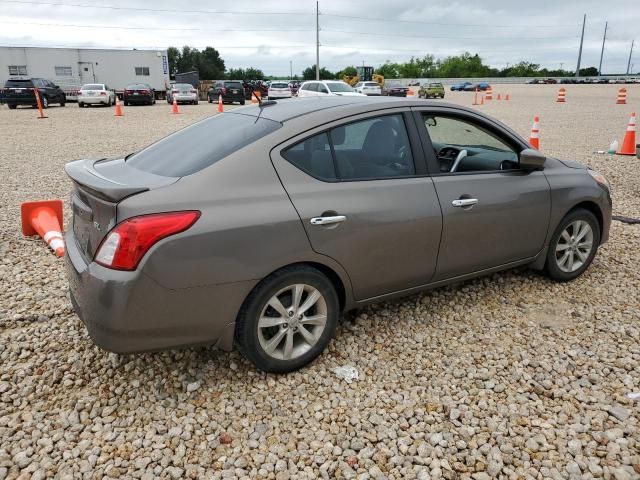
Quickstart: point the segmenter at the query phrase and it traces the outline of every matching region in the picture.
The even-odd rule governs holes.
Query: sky
[[[562,68],[575,71],[583,14],[587,15],[581,67],[598,66],[606,20],[608,27],[602,73],[625,73],[632,39],[636,40],[632,61],[635,72],[640,71],[640,0],[593,1],[589,0],[485,0],[481,2],[446,0],[409,1],[403,0],[320,0],[320,65],[336,72],[349,65],[381,65],[386,61],[399,62],[428,53],[440,58],[465,52],[478,53],[486,64],[499,68],[525,60],[553,69]],[[228,68],[251,67],[261,68],[266,75],[288,77],[292,66],[294,74],[315,63],[316,26],[316,2],[309,0],[198,2],[157,0],[0,0],[0,46],[53,46],[154,49],[187,45],[199,48],[211,46],[219,50]]]

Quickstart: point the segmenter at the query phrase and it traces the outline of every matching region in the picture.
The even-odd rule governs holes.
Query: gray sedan
[[[575,162],[544,157],[507,126],[476,111],[447,103],[387,98],[335,97],[305,99],[247,107],[207,118],[124,158],[75,161],[65,167],[75,186],[72,196],[73,218],[66,235],[68,271],[72,303],[96,344],[113,352],[133,352],[213,343],[226,351],[236,346],[257,368],[272,372],[286,372],[305,366],[323,351],[333,335],[341,311],[522,265],[541,270],[556,281],[570,281],[587,270],[601,244],[608,239],[611,216],[611,197],[607,179]]]

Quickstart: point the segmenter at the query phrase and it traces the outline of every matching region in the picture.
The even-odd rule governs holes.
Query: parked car
[[[401,84],[400,82],[386,82],[382,91],[382,95],[387,96],[406,97],[409,89]]]
[[[548,78],[542,81],[544,82],[542,83],[547,84],[556,84],[559,82],[556,79]]]
[[[439,82],[432,82],[426,84],[421,87],[418,93],[419,98],[444,98],[445,94],[445,90],[443,84]]]
[[[321,96],[329,95],[332,96],[366,96],[357,92],[349,85],[343,81],[333,80],[325,80],[323,81],[307,81],[303,83],[298,91],[298,97]]]
[[[149,84],[143,83],[135,83],[125,87],[123,95],[124,106],[139,104],[137,105],[143,104],[152,105],[156,103],[155,92],[153,88]]]
[[[542,270],[555,281],[569,281],[581,275],[591,263],[600,245],[608,239],[611,219],[611,195],[606,178],[578,163],[544,156],[510,128],[476,110],[452,104],[420,100],[326,97],[243,108],[207,118],[124,158],[74,161],[64,167],[73,182],[71,200],[73,218],[66,232],[66,261],[72,305],[98,346],[114,352],[144,351],[210,343],[228,351],[235,346],[261,370],[284,373],[308,364],[324,350],[333,335],[341,311],[523,265]]]
[[[198,91],[193,85],[186,83],[175,83],[168,92],[167,97],[167,102],[171,104],[175,98],[177,103],[187,103],[197,105],[199,100],[198,97]]]
[[[359,82],[354,86],[354,90],[359,93],[370,96],[379,96],[382,94],[382,90],[380,86],[377,82]]]
[[[103,84],[84,84],[78,92],[77,100],[79,108],[91,105],[99,105],[110,106],[115,104],[116,95],[114,91],[109,89],[107,85]]]
[[[230,103],[237,102],[241,105],[245,105],[245,89],[242,80],[219,80],[214,82],[209,89],[207,94],[209,103],[218,102],[220,95],[222,98],[223,103]]]
[[[470,82],[461,82],[463,83],[459,83],[451,85],[450,90],[453,91],[463,91],[467,86],[474,85]]]
[[[287,82],[271,82],[268,89],[268,98],[270,99],[287,98],[291,98],[292,94],[290,86]]]
[[[18,105],[28,105],[34,107],[37,105],[34,89],[37,88],[40,96],[42,108],[47,108],[51,103],[56,103],[63,107],[66,105],[66,96],[60,87],[45,79],[20,76],[12,76],[5,82],[3,100],[7,104],[9,109],[16,109]]]
[[[481,82],[479,83],[466,85],[463,90],[466,91],[477,91],[475,90],[481,91],[485,91],[491,86],[487,83],[485,82]]]

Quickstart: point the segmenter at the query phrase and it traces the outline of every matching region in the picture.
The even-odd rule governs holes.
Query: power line
[[[408,35],[392,33],[364,32],[358,31],[350,31],[327,29],[323,28],[322,32],[328,32],[348,34],[368,35],[375,36],[383,36],[407,38],[435,38],[450,39],[473,40],[517,40],[524,39],[522,40],[531,39],[544,40],[567,39],[573,39],[580,38],[576,35],[572,36],[546,37],[528,37],[524,36],[512,37],[500,37],[490,38],[485,36],[479,37],[442,36],[434,35]]]
[[[119,26],[69,24],[51,23],[29,22],[0,21],[0,24],[46,26],[68,28],[66,27],[77,28],[112,29],[135,30],[154,30],[177,31],[204,31],[227,32],[308,32],[309,28],[303,29],[285,29],[281,28],[259,29],[245,29],[225,28],[221,29],[209,28],[194,28],[180,27],[176,28],[147,26],[143,27]]]
[[[311,15],[307,12],[275,12],[253,11],[223,11],[201,10],[171,9],[160,9],[136,7],[130,7],[107,5],[75,4],[51,2],[39,2],[28,0],[0,0],[1,3],[27,4],[34,5],[60,6],[65,7],[102,9],[136,11],[166,13],[187,13],[208,14],[231,15]]]
[[[58,44],[49,44],[45,45],[39,44],[30,44],[22,43],[20,44],[3,44],[2,47],[21,48],[62,48],[79,49],[102,50],[166,50],[168,46],[138,46],[134,47],[124,46],[100,46],[80,45]],[[254,45],[248,46],[226,45],[213,47],[216,49],[254,49],[256,50],[265,48],[269,49],[292,48],[307,48],[315,44],[299,44],[297,45],[278,45],[273,47],[265,45]],[[190,45],[194,48],[202,49],[204,48],[211,47],[211,45]]]
[[[429,25],[454,26],[473,27],[488,27],[511,28],[547,28],[570,27],[576,27],[576,24],[552,25],[533,25],[529,24],[525,25],[516,25],[512,24],[508,25],[502,24],[474,24],[454,23],[430,22],[411,20],[406,20],[383,18],[379,18],[355,16],[336,14],[329,14],[323,13],[322,16],[361,20],[370,21],[404,23],[410,24]]]

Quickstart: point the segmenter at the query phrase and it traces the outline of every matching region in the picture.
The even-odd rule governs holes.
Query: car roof
[[[243,107],[233,110],[234,113],[240,113],[269,119],[280,122],[284,122],[325,110],[336,109],[336,119],[340,116],[348,116],[354,114],[388,108],[422,106],[446,106],[462,110],[475,112],[477,111],[454,104],[440,101],[416,100],[394,97],[372,98],[364,96],[327,96],[325,97],[300,97],[292,100],[273,103],[262,107],[255,105]]]

